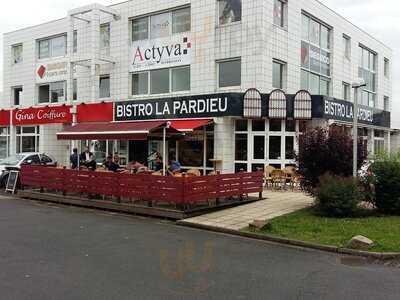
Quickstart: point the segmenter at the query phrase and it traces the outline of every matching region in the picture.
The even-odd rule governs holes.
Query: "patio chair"
[[[192,176],[197,177],[201,176],[201,174],[199,170],[195,169],[191,169],[187,171],[186,174],[188,176]]]
[[[274,170],[277,170],[272,166],[268,165],[265,167],[264,174],[265,185],[268,189],[269,183],[271,186],[272,188],[272,179],[271,175]]]
[[[283,168],[283,172],[285,173],[286,182],[285,180],[286,185],[288,183],[292,189],[293,191],[294,187],[294,183],[293,181],[296,171],[295,167],[291,166],[290,166]]]
[[[286,175],[284,171],[279,169],[275,169],[275,170],[271,172],[272,187],[275,188],[285,189],[286,187]]]

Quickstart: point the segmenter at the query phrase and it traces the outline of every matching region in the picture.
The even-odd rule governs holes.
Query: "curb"
[[[400,252],[390,252],[386,253],[376,252],[372,252],[356,250],[333,246],[324,245],[308,242],[303,241],[284,238],[279,237],[248,232],[243,232],[231,229],[222,228],[213,226],[192,223],[183,220],[175,222],[177,225],[211,231],[225,234],[237,236],[264,241],[272,242],[283,245],[292,246],[310,249],[323,251],[332,253],[349,255],[385,261],[389,260],[400,259]]]

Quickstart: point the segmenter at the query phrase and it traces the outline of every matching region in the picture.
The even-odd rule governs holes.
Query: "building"
[[[364,138],[371,154],[390,146],[390,114],[392,97],[391,49],[316,0],[299,1],[285,0],[154,0],[148,2],[128,1],[107,7],[97,4],[70,10],[65,18],[4,34],[4,96],[1,101],[1,141],[6,145],[1,154],[31,151],[49,152],[64,164],[68,164],[68,155],[75,142],[66,141],[68,137],[81,140],[79,146],[90,145],[96,151],[99,161],[108,153],[118,152],[125,161],[136,159],[144,161],[149,153],[162,147],[160,137],[148,138],[121,138],[107,134],[108,140],[102,140],[100,133],[121,132],[150,120],[182,120],[171,125],[184,134],[168,139],[168,153],[174,153],[185,167],[211,170],[214,164],[223,171],[253,170],[266,164],[283,167],[294,163],[294,153],[298,146],[297,138],[306,127],[336,125],[351,128],[354,93],[350,83],[362,76],[368,84],[358,92],[361,106],[359,111],[360,133]],[[73,138],[67,128],[71,123],[77,124]],[[147,135],[155,128],[141,128]],[[125,122],[137,122],[128,126]]]

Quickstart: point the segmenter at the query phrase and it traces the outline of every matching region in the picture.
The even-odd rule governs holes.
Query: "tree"
[[[299,140],[299,152],[296,156],[300,174],[303,178],[301,184],[303,189],[314,196],[315,189],[318,185],[321,176],[328,173],[332,175],[343,177],[348,177],[352,176],[353,170],[353,138],[340,127],[333,127],[328,130],[320,128],[313,129],[308,131],[301,136]],[[359,169],[367,156],[366,147],[360,139],[358,150],[358,163]]]

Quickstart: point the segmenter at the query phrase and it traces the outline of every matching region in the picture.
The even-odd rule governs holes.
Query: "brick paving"
[[[181,223],[197,224],[235,230],[239,230],[247,227],[253,220],[269,220],[307,207],[311,205],[313,201],[311,197],[299,192],[280,192],[265,191],[263,196],[267,199],[253,203],[208,214],[184,220]]]

